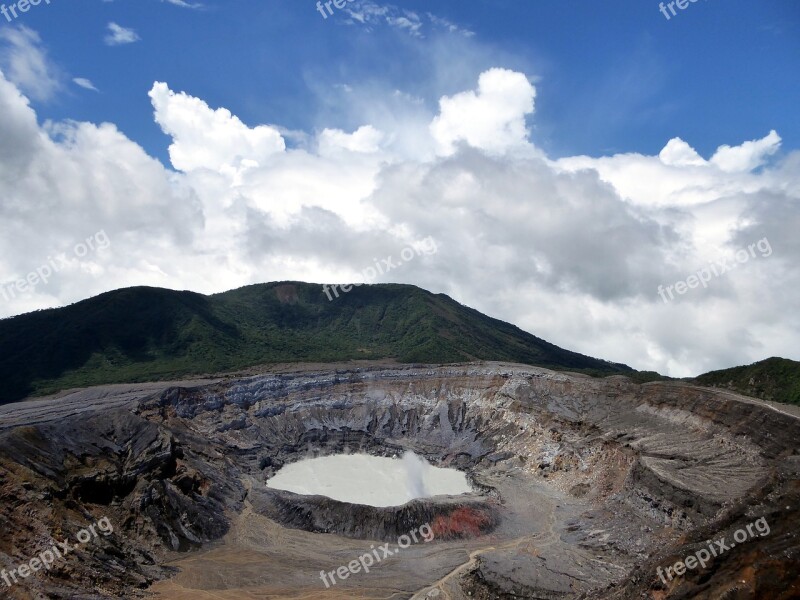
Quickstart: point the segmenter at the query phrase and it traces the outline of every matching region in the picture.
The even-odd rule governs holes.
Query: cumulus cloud
[[[169,149],[171,162],[177,170],[188,171],[203,168],[215,170],[239,169],[264,163],[273,155],[285,151],[285,141],[276,128],[264,125],[250,129],[226,109],[212,109],[203,101],[183,93],[175,93],[164,83],[156,82],[149,93],[155,112],[155,119],[164,132],[172,136],[173,142]]]
[[[440,99],[440,113],[430,125],[431,133],[437,143],[439,153],[443,155],[454,154],[457,142],[465,142],[471,146],[494,153],[502,153],[508,150],[529,143],[525,119],[534,109],[535,88],[523,74],[504,69],[495,68],[480,74],[477,91],[468,91]]]
[[[781,137],[773,130],[765,137],[759,140],[748,141],[736,147],[725,145],[719,147],[710,162],[725,172],[747,172],[763,165],[767,157],[776,153],[780,147]]]
[[[659,157],[662,163],[669,166],[681,167],[690,166],[702,166],[708,163],[688,144],[680,138],[673,138],[667,144],[659,153]]]
[[[352,132],[332,127],[300,135],[306,143],[288,150],[278,125],[246,124],[225,108],[212,108],[201,99],[156,82],[150,91],[155,120],[171,139],[169,150],[173,170],[166,169],[113,126],[69,122],[40,126],[20,88],[0,76],[0,283],[15,280],[91,233],[104,229],[112,242],[109,249],[73,266],[70,273],[0,306],[3,315],[60,304],[120,286],[142,284],[215,292],[255,282],[289,279],[333,283],[359,280],[365,268],[431,236],[439,252],[410,261],[378,281],[402,281],[447,294],[490,315],[513,322],[559,346],[679,376],[781,354],[795,358],[800,326],[797,314],[800,210],[800,152],[780,156],[778,134],[770,131],[763,139],[720,148],[707,160],[680,138],[669,139],[660,153],[550,159],[536,150],[526,122],[534,118],[536,89],[525,74],[495,67],[479,75],[476,88],[442,97],[431,113],[378,110],[379,99],[369,98],[374,110]],[[703,265],[766,237],[775,252],[665,305],[656,289],[686,278]],[[383,100],[385,108],[398,100],[394,95]]]
[[[174,179],[174,175],[111,125],[68,122],[41,128],[25,97],[0,74],[0,262],[0,282],[7,286],[67,251],[88,237],[104,229],[112,241],[112,248],[82,261],[72,260],[59,277],[32,292],[17,294],[0,308],[4,315],[76,300],[88,293],[159,279],[168,286],[170,276],[152,278],[157,271],[176,274],[168,265],[157,265],[156,252],[178,253],[191,244],[194,231],[204,223],[194,192]]]

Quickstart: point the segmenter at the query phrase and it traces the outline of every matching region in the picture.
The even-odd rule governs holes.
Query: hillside
[[[768,359],[748,365],[710,372],[697,377],[694,381],[702,385],[714,387],[719,387],[757,398],[779,402],[800,405],[800,362],[777,357],[773,357]]]
[[[401,362],[442,363],[470,361],[476,359],[509,361],[596,374],[629,373],[629,367],[569,352],[505,323],[459,304],[448,297],[405,285],[377,285],[360,287],[329,302],[319,284],[283,283],[254,285],[211,296],[146,287],[116,290],[63,308],[41,311],[0,321],[0,377],[3,381],[0,403],[14,401],[31,394],[51,393],[62,389],[115,382],[135,382],[194,374],[215,373],[264,363],[306,361],[329,362],[353,359],[394,358]]]

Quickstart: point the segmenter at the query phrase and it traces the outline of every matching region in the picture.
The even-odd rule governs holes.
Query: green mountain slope
[[[746,366],[742,366],[710,372],[699,376],[694,380],[697,384],[714,387],[720,387],[746,395],[762,399],[792,404],[800,405],[800,362],[782,358],[774,357]]]
[[[304,361],[329,362],[356,359],[394,358],[402,362],[447,363],[479,359],[511,361],[596,374],[633,373],[629,367],[563,350],[515,327],[461,305],[446,296],[405,285],[376,285],[359,287],[329,302],[320,285],[286,282],[250,286],[212,296],[145,287],[116,290],[63,308],[36,312],[0,321],[0,403],[14,401],[31,394],[50,393],[61,389],[114,382],[134,382],[232,370],[263,363]]]

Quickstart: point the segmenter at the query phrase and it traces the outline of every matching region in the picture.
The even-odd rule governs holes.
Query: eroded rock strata
[[[38,418],[27,403],[31,425],[12,425],[0,432],[0,562],[12,568],[105,515],[115,525],[114,533],[84,546],[73,555],[3,591],[10,598],[118,598],[159,594],[165,598],[214,597],[423,598],[435,590],[447,598],[791,598],[800,595],[797,526],[800,509],[800,421],[791,415],[720,392],[676,383],[635,384],[623,377],[595,379],[516,365],[489,364],[439,367],[360,367],[265,375],[195,387],[175,387],[76,416],[47,420],[55,412],[44,403]],[[399,508],[377,509],[266,489],[265,480],[288,462],[347,451],[393,456],[411,449],[435,465],[462,468],[474,486],[474,495],[415,501]],[[717,538],[763,516],[771,526],[770,534],[753,539],[716,558],[708,567],[662,583],[655,571],[688,555],[706,539]],[[437,535],[434,542],[414,545],[372,571],[325,588],[318,575],[351,561],[379,541],[390,541],[427,522]]]

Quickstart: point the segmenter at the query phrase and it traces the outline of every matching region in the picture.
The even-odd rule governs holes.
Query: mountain
[[[267,363],[308,361],[317,362],[392,358],[405,363],[447,363],[480,360],[509,361],[598,375],[636,373],[632,368],[561,349],[516,327],[459,304],[444,294],[437,295],[413,286],[389,284],[356,287],[329,300],[321,285],[293,282],[254,285],[211,296],[142,286],[112,291],[66,307],[35,312],[0,321],[0,381],[0,403],[14,402],[28,395],[51,393],[64,389],[98,384],[147,381],[189,375],[217,373]]]
[[[694,381],[700,385],[725,388],[746,395],[762,399],[791,404],[800,405],[800,362],[777,357],[773,357],[750,365],[714,371],[698,376]]]

